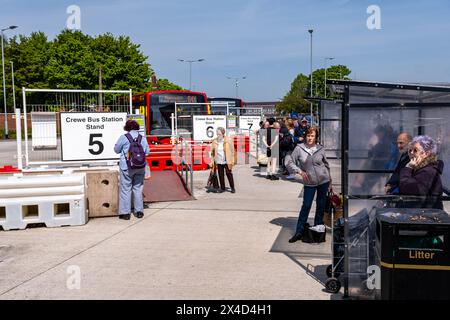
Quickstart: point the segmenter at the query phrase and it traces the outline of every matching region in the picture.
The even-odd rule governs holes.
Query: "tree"
[[[277,112],[298,112],[302,113],[306,111],[309,105],[307,101],[304,98],[308,96],[309,88],[309,78],[303,74],[299,74],[294,80],[291,84],[291,88],[289,92],[285,95],[283,99],[277,106]]]
[[[131,89],[135,92],[147,91],[151,89],[150,80],[154,72],[148,62],[148,58],[141,50],[139,44],[134,44],[128,36],[115,36],[109,33],[94,37],[84,34],[80,31],[63,30],[54,40],[49,41],[43,32],[35,32],[28,36],[22,35],[5,40],[5,69],[7,86],[8,110],[12,112],[12,86],[10,60],[14,61],[16,97],[20,94],[21,87],[33,88],[64,89],[99,89],[99,74],[100,68],[102,73],[102,89],[109,90],[124,90]],[[182,89],[165,78],[157,81],[160,90],[177,89]],[[0,90],[0,98],[3,102],[3,90]],[[21,99],[16,99],[20,105]]]
[[[21,99],[17,99],[20,95],[20,91],[22,87],[33,88],[49,88],[44,76],[44,71],[48,62],[48,52],[50,43],[44,33],[40,32],[34,32],[29,36],[15,36],[10,39],[5,41],[5,74],[7,97],[7,105],[11,107],[8,109],[12,111],[13,102],[12,91],[12,82],[11,65],[8,61],[13,61],[14,65],[15,88],[17,104],[21,105]],[[1,90],[0,96],[3,105],[3,90]]]
[[[157,89],[160,90],[184,90],[183,88],[177,85],[172,83],[167,79],[158,79],[157,82]]]
[[[277,111],[282,112],[287,112],[310,113],[310,103],[304,99],[307,97],[316,97],[325,98],[325,68],[314,70],[312,78],[313,84],[313,92],[311,93],[310,77],[300,73],[291,84],[291,89],[284,97],[282,101],[277,106]],[[327,68],[327,79],[344,79],[348,81],[351,70],[347,67],[343,65],[336,65]],[[337,95],[331,95],[327,90],[327,98],[337,98]]]

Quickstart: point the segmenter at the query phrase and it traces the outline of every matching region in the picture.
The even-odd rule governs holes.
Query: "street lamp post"
[[[313,61],[313,29],[309,29],[308,31],[310,34],[310,91],[312,96],[313,94],[313,79],[312,81],[313,75],[313,65],[312,67]],[[310,105],[310,109],[311,125],[313,124],[313,104],[311,101]]]
[[[10,27],[2,29],[0,29],[1,38],[1,42],[2,62],[2,69],[3,89],[4,107],[5,127],[5,139],[8,139],[9,134],[8,129],[7,111],[6,94],[5,72],[4,59],[4,43],[3,45],[4,39],[4,31],[8,30],[12,30],[17,28],[17,26],[10,26]]]
[[[331,60],[329,61],[336,59],[333,57],[326,57],[325,60],[325,75],[324,84],[325,100],[327,96],[327,88],[326,84],[327,78],[327,60]]]
[[[12,79],[13,98],[13,106],[15,112],[16,107],[15,92],[14,69],[14,65],[13,61],[10,61],[11,65]]]
[[[239,84],[239,80],[242,79],[242,80],[246,79],[246,76],[240,77],[231,77],[227,76],[227,79],[235,80],[236,96],[237,99],[239,97],[238,90]]]
[[[193,89],[192,88],[192,63],[197,62],[201,62],[205,60],[206,59],[189,60],[179,59],[177,60],[181,62],[185,62],[189,63],[189,90]]]

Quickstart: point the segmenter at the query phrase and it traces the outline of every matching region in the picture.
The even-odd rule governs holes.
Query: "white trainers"
[[[319,225],[312,227],[310,227],[310,231],[311,230],[321,233],[326,231],[326,229],[325,225],[321,224],[323,225]]]

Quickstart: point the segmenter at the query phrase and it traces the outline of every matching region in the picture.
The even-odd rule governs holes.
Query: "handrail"
[[[176,144],[176,171],[181,178],[186,188],[194,198],[193,175],[193,154],[192,147],[185,141],[181,140],[180,142]]]

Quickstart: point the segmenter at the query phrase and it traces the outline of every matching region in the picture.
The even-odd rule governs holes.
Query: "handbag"
[[[267,165],[268,163],[268,158],[266,154],[259,154],[257,159],[257,163],[261,165]]]
[[[206,188],[210,190],[213,189],[218,189],[219,187],[219,185],[217,175],[217,170],[215,164],[213,164],[213,165],[210,172],[207,183]]]
[[[308,224],[310,223],[305,223],[304,228],[304,232],[302,238],[302,242],[307,243],[321,243],[326,241],[326,232],[319,232],[309,229],[312,227]]]
[[[331,189],[327,194],[326,203],[324,213],[324,217],[323,221],[325,226],[330,227],[332,226],[331,220],[332,212],[334,216],[334,221],[342,217],[343,216],[342,205],[342,198],[335,193],[334,192],[332,188]]]

